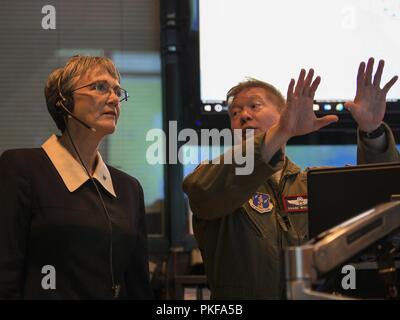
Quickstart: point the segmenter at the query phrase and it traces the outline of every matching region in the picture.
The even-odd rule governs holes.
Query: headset
[[[60,82],[61,84],[61,79],[63,75],[64,71],[63,71],[58,80],[58,87],[57,85],[58,92],[60,99],[61,100],[57,101],[56,106],[62,108],[64,112],[66,112],[69,117],[74,119],[90,130],[91,130],[96,133],[96,129],[90,126],[86,123],[75,116],[69,109],[73,105],[72,98],[66,97],[61,93]],[[64,118],[65,123],[66,125],[66,122]]]
[[[68,117],[72,118],[80,123],[88,129],[96,133],[96,129],[87,124],[83,121],[79,119],[71,112],[73,104],[72,97],[66,97],[62,94],[61,89],[60,83],[62,78],[64,74],[64,69],[59,77],[57,88],[60,99],[56,103],[56,107],[62,108],[61,112],[66,113],[64,118],[65,124],[65,129],[72,145],[77,155],[89,178],[93,184],[95,188],[109,225],[110,235],[109,257],[110,273],[112,284],[111,291],[112,289],[112,295],[114,299],[118,299],[120,292],[120,284],[116,283],[115,281],[113,263],[113,228],[111,218],[97,185],[89,171],[85,165],[81,157],[66,125],[67,122],[66,119]]]

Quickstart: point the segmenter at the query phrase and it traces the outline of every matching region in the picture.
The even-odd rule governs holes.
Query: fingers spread
[[[303,94],[307,96],[309,95],[310,87],[311,82],[314,74],[314,70],[312,69],[310,69],[306,77],[304,84]]]
[[[398,79],[398,76],[394,76],[384,87],[382,90],[383,90],[386,96],[387,93],[394,84]]]
[[[328,115],[323,117],[315,119],[315,130],[318,130],[330,124],[338,121],[338,116],[334,115]]]
[[[290,105],[291,100],[292,102],[293,96],[293,90],[295,82],[295,80],[293,79],[291,79],[288,87],[287,94],[287,104]]]
[[[313,82],[310,89],[309,96],[312,98],[314,98],[315,93],[320,83],[321,79],[318,75],[315,80]]]
[[[383,71],[384,65],[384,61],[382,60],[380,60],[378,65],[377,70],[374,77],[373,84],[375,86],[380,86],[380,83]]]
[[[371,85],[372,74],[374,62],[374,59],[371,57],[368,61],[366,70],[365,75],[365,85]]]
[[[364,85],[364,79],[365,67],[365,63],[363,62],[361,62],[358,69],[357,78],[357,89],[361,91]]]
[[[346,103],[345,101],[344,106],[348,112],[352,113],[355,108],[356,110],[357,106],[354,102],[350,101],[347,102]]]
[[[346,109],[350,112],[352,111],[350,110],[356,107],[356,104],[353,102],[352,102],[348,101],[350,102],[345,102],[344,105]]]
[[[304,69],[301,69],[301,71],[299,75],[295,90],[294,94],[297,96],[301,94],[302,94],[304,85],[304,81],[305,73],[306,73]]]

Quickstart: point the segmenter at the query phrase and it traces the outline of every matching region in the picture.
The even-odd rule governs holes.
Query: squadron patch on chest
[[[273,208],[273,204],[272,204],[270,195],[264,193],[256,192],[248,201],[251,207],[257,211],[257,212],[262,213],[270,212]]]
[[[307,195],[295,195],[291,196],[284,196],[282,197],[283,201],[283,204],[285,212],[304,212],[308,211],[308,200]]]

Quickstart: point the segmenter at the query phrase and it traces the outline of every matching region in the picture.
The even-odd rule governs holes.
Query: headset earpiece
[[[72,112],[72,103],[69,101],[72,100],[67,97],[64,97],[61,93],[61,91],[59,94],[61,99],[57,102],[57,104],[60,108],[61,106],[61,104],[67,109]]]
[[[61,92],[61,87],[60,83],[61,81],[62,75],[61,75],[58,80],[58,85],[57,90],[58,88],[58,94],[60,98],[61,99],[56,102],[56,107],[57,107],[60,113],[66,117],[73,118],[91,131],[96,132],[96,129],[90,126],[83,121],[78,118],[72,113],[73,105],[73,98],[68,96],[66,98]]]
[[[61,108],[62,112],[66,113],[64,109],[70,110],[68,111],[72,112],[72,108],[73,104],[70,100],[72,100],[68,97],[65,97],[61,92],[61,79],[63,75],[64,71],[63,71],[58,80],[57,86],[58,92],[58,94],[60,98],[61,99],[57,101],[56,104],[57,107]]]
[[[66,109],[70,111],[69,105],[67,99],[63,98],[65,99],[61,99],[56,102],[57,112],[64,114],[67,114]]]

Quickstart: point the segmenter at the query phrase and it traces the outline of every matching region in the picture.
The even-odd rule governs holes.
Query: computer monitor
[[[321,233],[347,220],[380,203],[391,201],[391,195],[400,194],[400,162],[388,163],[331,168],[313,169],[308,171],[308,197],[309,219],[309,230],[310,238],[314,238]]]

